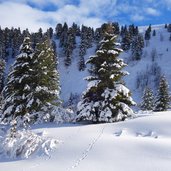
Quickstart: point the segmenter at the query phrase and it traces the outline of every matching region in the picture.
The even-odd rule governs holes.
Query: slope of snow
[[[138,104],[141,100],[142,94],[144,89],[140,88],[137,88],[137,76],[140,74],[147,74],[147,75],[149,79],[148,81],[148,85],[154,92],[155,95],[157,87],[158,86],[154,80],[155,80],[154,76],[150,73],[150,69],[152,65],[155,66],[159,66],[161,70],[161,75],[165,75],[167,80],[170,86],[171,84],[171,74],[170,70],[171,62],[170,58],[171,54],[171,41],[169,40],[170,34],[164,27],[164,25],[155,25],[157,26],[152,26],[151,38],[148,43],[145,40],[145,46],[143,50],[143,54],[141,60],[137,61],[130,61],[131,57],[131,54],[129,50],[129,52],[125,52],[121,54],[121,58],[125,59],[125,60],[128,65],[125,69],[126,70],[130,73],[129,75],[125,77],[126,84],[128,88],[132,91],[133,98]],[[140,27],[139,29],[143,36],[147,27]],[[152,59],[152,51],[156,49],[156,56],[153,62]],[[153,30],[156,30],[156,36],[152,35]]]
[[[63,102],[67,102],[72,92],[72,94],[74,94],[81,95],[84,90],[85,90],[87,83],[85,79],[83,78],[90,74],[88,74],[88,70],[87,69],[84,71],[79,71],[78,68],[79,57],[79,53],[80,37],[76,37],[76,47],[73,52],[72,57],[72,64],[68,67],[67,68],[64,64],[64,55],[62,50],[63,49],[59,47],[59,43],[58,39],[56,42],[57,46],[57,54],[59,62],[59,66],[58,64],[60,76],[61,90],[61,99],[65,101]],[[92,48],[87,49],[87,52],[85,56],[84,55],[85,61],[89,58],[89,56],[94,54],[95,52],[96,46],[97,45],[93,44]]]
[[[112,171],[170,171],[171,149],[171,112],[162,112],[153,114],[139,115],[142,116],[127,121],[110,124],[86,125],[78,125],[74,124],[66,125],[42,125],[43,128],[34,128],[34,132],[38,133],[45,132],[47,137],[49,137],[63,141],[54,152],[49,157],[45,156],[32,157],[26,160],[17,160],[9,161],[2,159],[0,161],[0,170],[3,171],[7,170],[20,171],[48,171],[46,170],[55,171],[57,170],[62,171],[105,171],[103,170]]]

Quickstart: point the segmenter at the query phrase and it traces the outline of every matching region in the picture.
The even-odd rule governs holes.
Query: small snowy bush
[[[37,122],[38,123],[50,122],[61,123],[66,123],[73,122],[75,121],[75,117],[74,112],[70,109],[65,109],[61,107],[55,106],[50,106],[50,107],[46,109],[43,112],[42,110],[43,114],[40,112],[35,113],[35,115],[39,118]],[[46,111],[48,112],[45,112]]]
[[[40,155],[45,154],[49,156],[50,154],[49,152],[57,147],[57,145],[59,142],[59,141],[41,136],[34,133],[34,132],[27,130],[20,130],[14,133],[8,132],[6,136],[3,139],[1,136],[0,147],[1,151],[0,152],[0,156],[4,156],[3,157],[15,159],[16,158],[27,158],[32,155],[35,154]]]

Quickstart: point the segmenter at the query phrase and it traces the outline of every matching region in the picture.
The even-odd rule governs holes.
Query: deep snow
[[[171,162],[171,111],[167,112],[163,112],[140,115],[136,118],[122,122],[107,124],[93,124],[89,125],[67,124],[59,125],[51,124],[46,124],[33,128],[34,132],[39,133],[43,132],[44,136],[60,140],[60,142],[56,150],[52,152],[50,156],[35,156],[25,160],[8,160],[0,159],[0,170],[3,171],[11,170],[16,171],[48,171],[46,170],[55,171],[57,170],[62,171],[69,171],[73,170],[78,171],[134,171],[170,171],[171,165],[170,160]]]

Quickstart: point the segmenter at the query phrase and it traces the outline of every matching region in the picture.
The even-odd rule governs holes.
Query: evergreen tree
[[[56,62],[54,54],[53,49],[49,46],[48,41],[44,41],[44,42],[37,45],[35,54],[31,46],[30,38],[26,37],[20,49],[20,53],[17,57],[12,70],[8,76],[8,81],[6,86],[4,90],[5,103],[3,107],[3,120],[8,123],[9,123],[15,119],[15,123],[20,125],[20,121],[24,124],[23,122],[35,122],[40,116],[34,114],[37,112],[41,112],[42,110],[42,115],[49,111],[47,109],[54,101],[58,99],[59,92],[58,81],[58,74],[56,70]]]
[[[157,97],[155,103],[155,111],[166,111],[170,106],[170,100],[169,89],[168,91],[169,87],[168,82],[167,82],[165,77],[163,75],[160,79],[160,81],[158,91]]]
[[[79,63],[78,62],[78,67],[79,71],[84,71],[86,67],[85,62],[84,56],[80,56]]]
[[[52,39],[53,35],[53,30],[50,26],[49,30],[48,28],[47,31],[45,35],[47,36],[45,37],[49,37],[47,38]]]
[[[114,29],[114,34],[119,35],[120,34],[120,30],[119,23],[118,22],[114,22],[113,24],[112,22],[112,25]]]
[[[2,90],[4,86],[4,75],[5,65],[5,61],[1,59],[0,60],[0,109],[1,111],[2,101],[3,98],[2,97]]]
[[[142,99],[143,100],[141,104],[141,109],[145,111],[146,110],[153,110],[154,108],[154,99],[152,90],[150,88],[146,87],[144,91],[144,93]]]
[[[60,24],[57,24],[56,29],[55,27],[56,35],[57,39],[59,39],[62,33],[62,24],[58,23]]]
[[[167,27],[168,32],[171,32],[171,25],[170,23]]]
[[[145,33],[145,40],[150,40],[151,36],[151,32],[147,29]]]
[[[98,42],[102,39],[102,29],[101,28],[97,28],[95,31],[94,36],[95,41]]]
[[[142,36],[143,35],[138,34],[136,37],[135,35],[132,41],[131,49],[132,53],[132,59],[135,60],[140,60],[143,52],[144,44],[144,40]]]
[[[156,32],[157,31],[153,30],[153,34],[151,35],[156,36]]]
[[[123,50],[129,50],[131,45],[131,35],[130,34],[126,29],[122,39],[122,46]]]
[[[31,47],[30,39],[27,36],[20,48],[20,53],[17,57],[16,62],[14,63],[12,71],[9,73],[8,78],[7,84],[4,89],[4,93],[5,103],[3,109],[3,118],[6,122],[10,123],[13,119],[19,116],[24,116],[27,112],[26,108],[27,102],[27,98],[26,98],[30,92],[30,87],[29,85],[32,80],[30,77],[32,70],[30,70],[32,65],[33,65],[32,61],[33,55],[33,50]]]
[[[59,96],[60,89],[59,82],[59,73],[58,73],[56,68],[57,66],[57,62],[54,50],[51,41],[47,39],[46,39],[42,42],[37,44],[36,48],[35,49],[35,53],[33,57],[33,61],[35,61],[33,67],[34,70],[33,75],[33,79],[32,79],[34,83],[32,86],[32,91],[29,98],[29,108],[32,114],[38,112],[39,116],[35,116],[39,119],[43,118],[47,120],[46,115],[53,106],[59,106],[61,103]],[[49,118],[50,121],[53,118]],[[49,116],[51,117],[50,114],[49,112]]]
[[[82,100],[78,103],[78,115],[77,120],[87,120],[95,122],[112,122],[122,120],[133,114],[132,110],[129,106],[135,104],[130,96],[130,92],[124,85],[122,79],[123,76],[127,75],[127,72],[121,70],[126,66],[122,59],[117,58],[122,50],[116,46],[119,44],[115,42],[117,37],[113,33],[113,29],[110,24],[109,26],[108,24],[107,31],[104,35],[104,39],[101,41],[99,50],[97,50],[96,55],[89,58],[88,63],[92,64],[92,69],[91,67],[90,73],[93,75],[87,78],[89,82],[87,90],[83,94]]]
[[[59,38],[60,38],[60,47],[62,47],[66,46],[68,34],[68,27],[67,23],[64,23],[63,27],[62,28],[62,32]]]
[[[65,61],[65,66],[69,66],[71,64],[72,58],[71,60],[73,50],[74,50],[76,42],[76,38],[74,32],[75,31],[71,28],[69,28],[67,35],[66,44],[65,42],[64,49],[65,55],[65,59],[64,63]]]
[[[2,31],[0,27],[0,59],[5,59],[6,61],[6,51],[5,40],[5,36],[3,30]]]
[[[4,75],[5,65],[5,61],[2,59],[0,59],[0,93],[1,93],[4,86]]]
[[[171,42],[171,35],[170,33],[169,39]]]

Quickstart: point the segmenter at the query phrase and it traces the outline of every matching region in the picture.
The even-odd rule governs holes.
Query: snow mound
[[[117,137],[134,138],[146,137],[149,138],[147,137],[152,138],[158,138],[158,134],[154,131],[149,130],[143,131],[134,131],[134,132],[130,130],[126,129],[122,129],[124,130],[119,130],[114,132],[114,136]]]
[[[24,130],[20,131],[20,130],[13,134],[12,134],[9,132],[3,139],[1,136],[0,147],[1,151],[0,152],[0,158],[3,157],[12,159],[21,158],[28,158],[34,154],[35,155],[40,155],[44,154],[50,156],[50,152],[56,148],[59,142],[59,141],[42,136],[44,135],[41,136],[31,131],[28,130]]]

